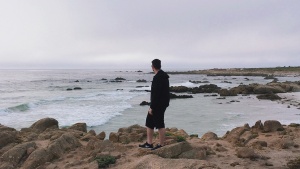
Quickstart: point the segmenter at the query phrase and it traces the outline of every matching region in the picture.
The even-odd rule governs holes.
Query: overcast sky
[[[127,69],[146,68],[150,69],[151,61],[156,58],[161,59],[163,68],[170,69],[182,68],[193,69],[243,67],[300,66],[300,0],[147,0],[29,0],[0,0],[0,69],[22,68],[35,69],[50,69],[54,68],[67,69],[123,68]]]

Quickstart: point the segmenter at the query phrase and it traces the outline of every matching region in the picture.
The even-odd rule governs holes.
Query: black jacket
[[[168,74],[163,71],[164,70],[159,70],[157,74],[153,77],[153,79],[151,87],[151,102],[150,107],[151,109],[164,108],[169,106],[170,97],[169,86],[169,78]]]

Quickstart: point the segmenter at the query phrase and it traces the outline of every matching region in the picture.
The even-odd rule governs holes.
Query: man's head
[[[156,70],[160,70],[161,68],[161,61],[158,59],[154,59],[152,62],[152,67],[156,69]]]

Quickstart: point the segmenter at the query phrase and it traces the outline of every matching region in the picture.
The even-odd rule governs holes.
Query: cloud
[[[99,1],[93,0],[85,2],[77,0],[69,1],[40,1],[36,0],[22,1],[11,0],[0,2],[0,44],[1,68],[97,68],[101,67],[105,68],[122,67],[126,68],[145,67],[155,58],[160,58],[167,67],[174,68],[182,67],[193,68],[230,67],[285,66],[290,65],[299,66],[300,42],[300,22],[298,18],[300,12],[297,8],[300,4],[297,0],[279,1],[268,0],[262,1],[257,0],[247,1],[231,0],[227,1],[205,0],[193,0],[183,1],[175,0],[157,1],[140,1],[136,0],[122,1]]]

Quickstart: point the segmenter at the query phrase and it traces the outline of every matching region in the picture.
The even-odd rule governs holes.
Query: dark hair
[[[152,62],[152,66],[157,69],[161,69],[161,61],[158,59],[154,59]]]

